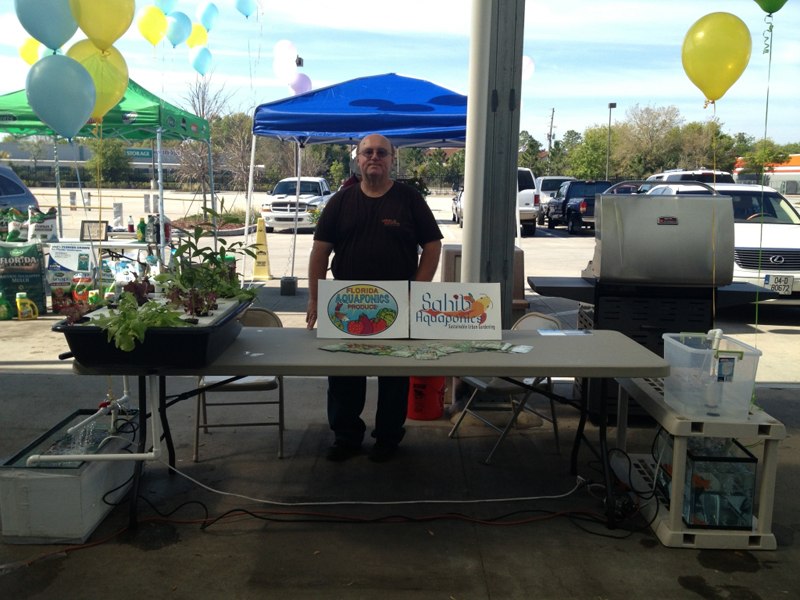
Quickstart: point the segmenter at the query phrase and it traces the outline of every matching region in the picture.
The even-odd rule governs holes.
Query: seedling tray
[[[151,328],[146,331],[144,341],[139,343],[129,352],[120,350],[108,339],[106,331],[90,322],[83,324],[70,324],[65,320],[53,325],[52,330],[64,334],[71,353],[80,364],[87,367],[120,367],[189,368],[204,367],[212,362],[237,338],[242,326],[237,317],[249,306],[249,302],[220,301],[220,308],[209,317],[202,318],[199,324],[182,327]]]

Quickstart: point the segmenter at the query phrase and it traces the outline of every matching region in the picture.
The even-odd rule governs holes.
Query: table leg
[[[139,410],[138,419],[138,440],[137,453],[142,454],[146,451],[147,411],[147,389],[145,376],[138,376],[138,383]],[[144,461],[138,459],[135,463],[134,468],[129,509],[129,528],[133,530],[137,528],[138,524],[137,515],[137,506],[139,489],[139,485],[143,469]]]
[[[614,529],[616,525],[615,512],[616,504],[613,483],[612,471],[609,460],[608,444],[607,439],[607,425],[608,417],[607,404],[604,399],[605,397],[604,393],[606,384],[606,380],[599,380],[601,400],[599,414],[599,444],[600,460],[603,471],[604,483],[606,490],[606,506],[607,528]]]
[[[585,434],[585,427],[588,416],[588,402],[586,390],[584,388],[581,392],[580,405],[580,415],[576,433],[573,444],[570,463],[571,474],[575,477],[578,473],[577,465],[578,461],[578,456],[581,442]]]
[[[162,426],[163,435],[167,446],[168,456],[168,462],[170,466],[174,468],[176,463],[175,451],[167,416],[166,391],[166,376],[159,376],[158,411]],[[174,472],[170,470],[170,476]]]

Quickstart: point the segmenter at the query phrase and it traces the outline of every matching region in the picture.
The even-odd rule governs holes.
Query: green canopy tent
[[[208,149],[209,172],[212,207],[216,213],[210,138],[210,127],[208,121],[169,103],[129,79],[128,87],[121,101],[104,116],[102,122],[102,138],[119,138],[132,141],[155,139],[157,144],[159,200],[159,214],[163,215],[163,181],[161,140],[193,140],[205,142]],[[6,133],[16,137],[41,136],[56,136],[58,135],[38,118],[28,103],[25,89],[0,96],[0,133]],[[96,124],[88,124],[78,133],[77,137],[99,137],[100,131]],[[59,202],[60,209],[60,190],[57,190]],[[160,239],[164,240],[162,223],[162,234]]]

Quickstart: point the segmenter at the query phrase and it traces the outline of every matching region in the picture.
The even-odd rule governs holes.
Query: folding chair
[[[475,388],[448,436],[453,438],[466,415],[469,414],[501,434],[485,460],[485,464],[489,464],[495,452],[515,424],[522,411],[526,410],[552,423],[557,452],[560,453],[560,446],[554,398],[549,397],[550,416],[543,414],[528,404],[529,398],[537,392],[497,377],[462,377],[461,381]],[[504,426],[497,425],[479,413],[481,409],[476,405],[479,392],[494,396],[509,397],[511,416]],[[522,316],[511,328],[518,330],[561,329],[561,323],[557,318],[540,313],[530,312]],[[552,393],[553,387],[551,377],[538,377],[524,379],[525,384],[535,386]]]
[[[198,385],[200,391],[197,398],[193,460],[197,462],[199,458],[199,433],[201,428],[207,435],[209,428],[256,426],[278,427],[278,457],[283,458],[284,406],[284,393],[283,378],[279,376],[248,376],[210,388],[215,384],[226,381],[232,376],[203,376],[199,378]],[[249,406],[252,405],[277,405],[277,420],[270,420],[255,422],[209,422],[207,408],[213,407]],[[283,327],[280,318],[272,311],[264,308],[249,307],[239,319],[244,327]],[[207,400],[207,394],[227,392],[265,392],[278,389],[277,399],[241,401],[223,401],[211,402]]]

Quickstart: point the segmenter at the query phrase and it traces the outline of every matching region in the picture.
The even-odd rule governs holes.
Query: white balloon
[[[291,60],[276,58],[273,59],[273,71],[276,77],[277,78],[288,85],[294,80],[297,74],[297,67],[294,58]]]
[[[523,81],[530,79],[533,74],[535,69],[535,65],[533,60],[528,56],[522,56],[522,70],[521,77]]]
[[[273,56],[274,60],[290,60],[294,62],[298,54],[297,48],[295,46],[290,40],[280,40],[273,46]]]

